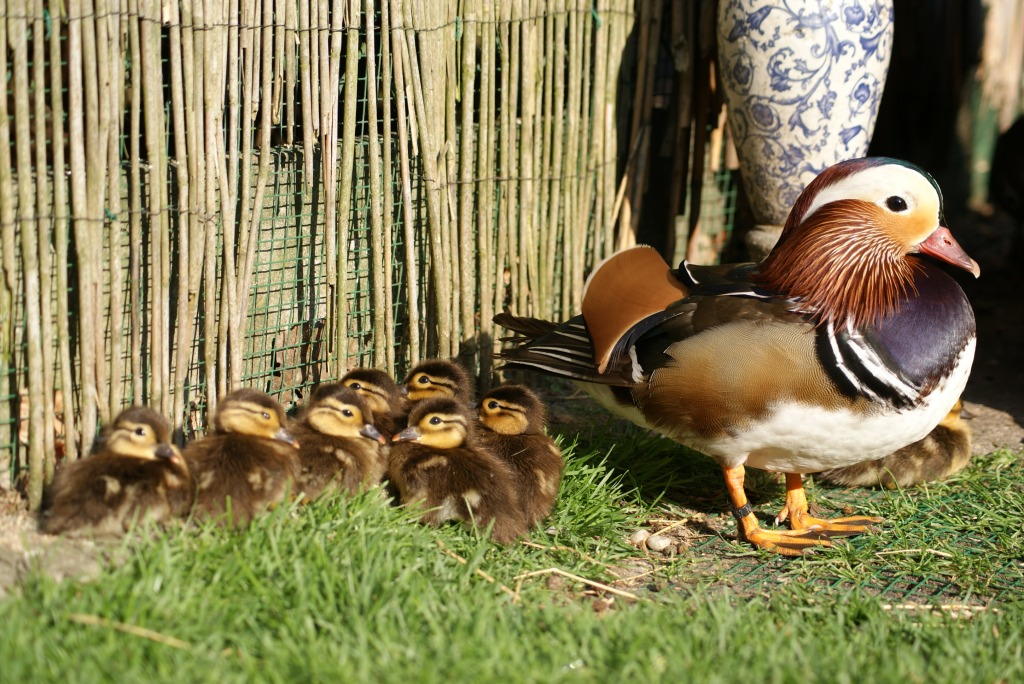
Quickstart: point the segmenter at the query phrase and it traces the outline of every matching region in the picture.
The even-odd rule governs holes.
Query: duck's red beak
[[[920,252],[968,271],[973,274],[976,278],[980,276],[980,268],[976,261],[969,257],[953,237],[948,228],[941,226],[919,245]]]

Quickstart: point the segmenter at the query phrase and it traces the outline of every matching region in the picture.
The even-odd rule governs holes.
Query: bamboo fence
[[[0,450],[17,454],[12,470],[26,473],[30,506],[37,507],[56,460],[87,454],[99,426],[127,404],[146,403],[173,419],[179,441],[202,429],[203,417],[224,393],[243,384],[268,389],[291,403],[318,381],[362,364],[398,372],[422,357],[460,355],[489,379],[497,333],[489,319],[506,305],[530,315],[560,319],[574,312],[587,269],[614,249],[621,194],[629,86],[637,77],[632,36],[639,14],[632,0],[437,0],[207,0],[0,0],[0,71],[9,77],[0,106]]]
[[[728,231],[731,201],[722,135],[724,117],[713,84],[712,0],[684,4],[665,0],[310,0],[0,0],[0,72],[7,75],[6,96],[0,102],[0,470],[24,483],[31,509],[37,507],[58,461],[87,455],[99,426],[128,404],[148,404],[172,419],[179,443],[200,432],[219,396],[239,386],[257,386],[292,408],[316,384],[358,366],[375,366],[397,375],[422,358],[459,356],[485,387],[495,376],[491,360],[501,334],[490,321],[502,309],[559,320],[575,314],[588,270],[615,249],[637,242],[645,201],[668,202],[668,225],[654,227],[665,257],[714,261]],[[669,156],[672,178],[652,178],[652,163]]]

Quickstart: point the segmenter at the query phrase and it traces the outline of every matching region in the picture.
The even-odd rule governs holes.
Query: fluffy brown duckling
[[[48,495],[50,505],[42,518],[41,529],[48,534],[86,533],[98,536],[122,534],[135,524],[145,522],[161,523],[187,512],[192,500],[192,486],[186,462],[170,442],[171,429],[168,421],[151,409],[144,407],[132,407],[120,413],[100,435],[92,454],[81,460],[65,463],[56,473]]]
[[[959,399],[952,409],[934,429],[922,439],[906,446],[883,458],[822,472],[818,476],[834,484],[848,486],[881,486],[887,489],[903,488],[926,482],[945,478],[959,471],[969,462],[971,453],[971,433],[969,425],[962,418],[963,402]]]
[[[508,544],[527,531],[527,523],[519,508],[514,482],[515,475],[510,466],[480,445],[476,437],[475,420],[469,408],[454,398],[438,398],[418,402],[409,417],[409,427],[394,436],[389,465],[389,477],[398,490],[402,504],[420,504],[426,510],[421,519],[425,524],[438,525],[447,520],[461,520],[485,527],[493,523],[490,534],[496,542]]]
[[[452,360],[434,359],[421,362],[410,371],[403,382],[402,390],[410,406],[419,401],[439,397],[451,397],[466,405],[471,404],[474,391],[473,382],[469,374],[461,365]]]
[[[388,442],[373,424],[373,414],[360,394],[339,382],[320,386],[313,395],[300,420],[292,426],[291,430],[299,442],[299,474],[297,491],[301,491],[306,499],[311,500],[330,490],[341,490],[353,493],[380,482],[385,474],[386,462],[381,453],[381,446]]]
[[[399,387],[389,374],[379,369],[356,368],[350,371],[341,378],[340,383],[361,395],[372,413],[374,425],[380,433],[389,437],[405,427],[406,414],[404,397]]]
[[[285,428],[285,414],[280,404],[265,393],[254,389],[239,389],[223,397],[214,415],[211,434],[188,445],[183,453],[195,482],[196,496],[193,514],[200,518],[220,520],[230,514],[230,522],[237,525],[247,524],[259,513],[286,500],[299,476],[298,441]]]
[[[490,390],[481,398],[478,408],[478,418],[483,428],[479,435],[482,443],[511,466],[515,474],[515,485],[521,508],[529,525],[534,525],[549,515],[557,496],[564,465],[560,451],[544,431],[546,424],[545,407],[535,393],[524,385],[506,384]]]

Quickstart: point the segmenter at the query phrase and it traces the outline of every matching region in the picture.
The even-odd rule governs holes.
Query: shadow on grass
[[[564,387],[540,388],[549,408],[549,433],[564,443],[577,443],[576,454],[601,454],[609,468],[622,473],[624,481],[646,501],[681,507],[697,512],[712,514],[729,513],[730,505],[720,467],[711,458],[662,436],[636,426],[621,418],[610,414],[584,395],[574,394],[571,384]],[[774,475],[748,469],[746,485],[747,493],[753,507],[769,502],[785,492],[780,479]]]

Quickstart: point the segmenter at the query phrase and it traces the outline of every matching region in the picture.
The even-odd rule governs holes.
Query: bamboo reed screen
[[[70,460],[88,451],[99,425],[129,403],[147,403],[175,420],[180,440],[201,427],[219,395],[241,384],[272,391],[288,405],[319,380],[356,365],[372,365],[396,372],[418,358],[463,354],[487,377],[495,335],[490,316],[508,304],[520,313],[559,318],[573,311],[588,267],[611,251],[620,178],[622,84],[629,82],[627,42],[636,21],[632,0],[413,1],[409,0],[0,0],[0,73],[7,74],[6,98],[0,98],[0,267],[0,450],[28,475],[29,505],[36,507],[61,445]]]
[[[675,213],[691,216],[680,251],[691,256],[727,237],[732,193],[728,173],[716,167],[723,146],[705,148],[705,109],[711,62],[707,23],[714,5],[651,0],[209,0],[0,0],[0,70],[8,79],[0,105],[0,489],[9,486],[4,473],[25,478],[30,507],[37,507],[57,460],[87,453],[100,425],[131,403],[146,403],[173,419],[179,441],[201,432],[218,396],[240,385],[269,391],[290,408],[314,385],[356,366],[377,366],[399,375],[422,357],[458,355],[488,383],[498,333],[490,318],[506,306],[520,313],[559,320],[576,312],[585,275],[594,263],[634,240],[645,195],[669,207],[668,254],[672,253]],[[644,161],[675,153],[674,180],[653,178]],[[652,110],[673,111],[672,135],[660,141],[651,131]],[[682,204],[678,190],[690,184],[698,213]]]

